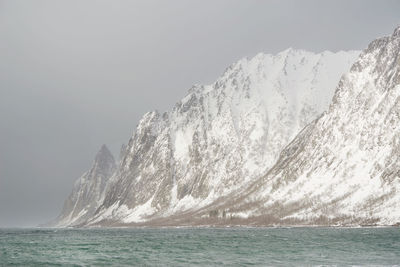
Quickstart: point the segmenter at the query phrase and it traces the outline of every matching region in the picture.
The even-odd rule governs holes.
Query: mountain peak
[[[307,52],[308,51],[304,51],[306,50],[290,47],[284,50],[277,54],[293,55],[299,54],[303,54]]]
[[[400,37],[400,25],[396,27],[392,35],[394,37]]]
[[[115,162],[114,158],[112,154],[108,148],[105,144],[103,144],[100,149],[97,153],[95,158],[95,162],[100,163],[100,165],[103,165],[109,163],[115,164]]]
[[[111,154],[111,153],[108,148],[105,144],[103,144],[98,152],[98,154]]]
[[[78,225],[92,216],[96,210],[98,201],[102,198],[108,180],[113,174],[117,167],[113,156],[107,146],[103,144],[97,153],[93,165],[90,170],[86,172],[75,182],[74,187],[70,195],[64,203],[63,209],[61,213],[55,221],[49,224],[49,226],[56,226],[61,227],[69,225]]]

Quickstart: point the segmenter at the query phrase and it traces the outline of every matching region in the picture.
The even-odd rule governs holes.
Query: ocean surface
[[[113,229],[0,229],[0,265],[31,266],[192,266],[269,266],[352,265],[374,266],[391,265],[400,265],[400,228],[226,228],[222,229],[208,228]]]

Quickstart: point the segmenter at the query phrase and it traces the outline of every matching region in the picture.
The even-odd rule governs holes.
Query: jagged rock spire
[[[106,145],[102,145],[96,156],[92,166],[90,170],[84,174],[75,182],[73,190],[68,199],[65,201],[63,209],[61,213],[54,223],[51,223],[56,226],[78,225],[89,218],[93,215],[100,201],[102,200],[107,181],[114,173],[116,169],[116,164],[113,156]]]

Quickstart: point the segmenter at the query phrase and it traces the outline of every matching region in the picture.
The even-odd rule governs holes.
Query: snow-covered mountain
[[[107,181],[116,170],[117,167],[114,158],[111,153],[105,145],[103,145],[97,154],[90,170],[82,175],[74,184],[73,190],[67,200],[65,201],[63,209],[59,217],[52,223],[50,225],[55,225],[61,227],[81,224],[93,216],[98,206],[100,205],[104,195],[104,191]]]
[[[338,85],[333,99],[328,111],[309,125],[283,150],[277,163],[266,175],[254,182],[246,192],[236,198],[231,198],[214,206],[214,209],[261,224],[307,224],[350,225],[389,225],[400,224],[400,26],[391,36],[378,39],[369,44],[347,74],[343,76]]]
[[[251,59],[243,59],[230,66],[215,83],[205,86],[194,86],[186,97],[179,101],[171,111],[161,114],[156,111],[145,114],[123,152],[121,163],[107,184],[104,195],[98,194],[96,200],[92,204],[97,207],[95,214],[84,218],[87,225],[125,223],[139,223],[160,218],[175,216],[207,207],[229,195],[239,195],[246,188],[269,170],[277,160],[283,148],[307,125],[327,109],[342,74],[348,71],[358,55],[357,51],[332,53],[328,52],[317,54],[300,50],[288,49],[276,55],[260,54]],[[76,225],[75,215],[61,217],[66,219],[60,225]],[[78,184],[76,191],[82,190]]]

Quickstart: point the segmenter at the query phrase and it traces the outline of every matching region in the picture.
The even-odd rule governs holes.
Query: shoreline
[[[354,225],[340,226],[318,225],[279,225],[275,226],[251,225],[228,225],[224,226],[220,225],[179,225],[175,226],[97,226],[77,227],[73,226],[69,227],[10,227],[0,227],[0,229],[41,229],[46,230],[50,229],[71,230],[87,230],[128,229],[219,229],[223,230],[232,229],[303,229],[307,228],[312,229],[320,229],[324,228],[335,229],[365,229],[372,228],[370,229],[385,228],[400,228],[400,225]]]

